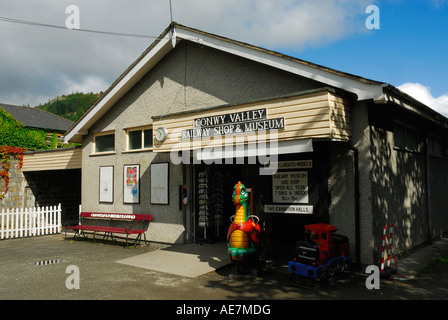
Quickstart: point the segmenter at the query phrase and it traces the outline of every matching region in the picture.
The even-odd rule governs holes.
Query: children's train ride
[[[288,270],[293,273],[318,280],[323,280],[329,276],[332,277],[338,272],[342,272],[348,269],[351,263],[351,258],[349,255],[349,241],[346,236],[334,233],[338,229],[332,225],[321,223],[320,223],[305,226],[305,237],[297,243],[295,254],[293,260],[288,263]]]

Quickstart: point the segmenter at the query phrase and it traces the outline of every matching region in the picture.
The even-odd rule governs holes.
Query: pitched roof
[[[75,123],[71,121],[46,111],[34,108],[3,104],[0,103],[0,107],[10,114],[12,116],[20,123],[24,126],[29,127],[61,131],[66,131]]]
[[[116,81],[110,86],[96,102],[69,130],[66,134],[66,141],[80,142],[91,126],[129,90],[181,41],[186,40],[238,56],[285,71],[323,83],[327,85],[353,93],[361,100],[379,99],[383,101],[388,98],[384,93],[391,88],[389,84],[368,79],[322,66],[277,52],[202,31],[173,22],[164,31]],[[395,94],[400,93],[398,89],[393,89]]]

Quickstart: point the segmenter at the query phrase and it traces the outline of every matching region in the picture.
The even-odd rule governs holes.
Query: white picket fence
[[[61,204],[57,205],[58,206],[44,207],[21,208],[7,209],[6,211],[4,208],[0,214],[0,240],[7,239],[36,236],[61,233]]]

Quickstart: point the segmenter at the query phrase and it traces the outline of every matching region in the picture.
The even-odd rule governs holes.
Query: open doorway
[[[262,209],[260,205],[262,196],[257,187],[260,183],[258,174],[259,170],[259,165],[239,165],[213,164],[211,165],[197,165],[195,179],[196,187],[195,202],[196,228],[195,232],[197,241],[215,242],[220,241],[226,241],[227,231],[230,224],[230,219],[235,213],[236,208],[232,201],[232,195],[234,190],[234,186],[240,181],[243,183],[251,194],[246,205],[248,210],[253,214],[259,217],[262,215]]]

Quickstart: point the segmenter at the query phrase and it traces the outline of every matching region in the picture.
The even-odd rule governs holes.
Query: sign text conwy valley
[[[284,118],[267,119],[267,108],[233,113],[206,117],[194,119],[193,124],[193,129],[183,130],[182,133],[182,139],[189,139],[227,135],[261,131],[278,130],[286,128]]]

